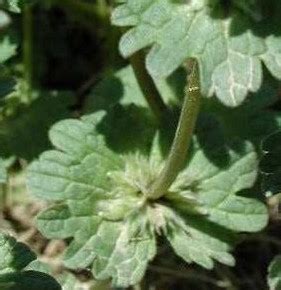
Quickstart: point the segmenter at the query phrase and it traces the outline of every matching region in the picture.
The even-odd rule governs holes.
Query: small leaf
[[[0,42],[0,63],[2,64],[4,63],[11,58],[16,55],[17,46],[12,40],[9,36],[5,35],[4,37],[1,37]]]
[[[7,13],[1,10],[0,11],[0,29],[2,29],[6,27],[10,24],[11,20],[11,19]]]
[[[17,243],[15,239],[1,234],[0,237],[0,255],[1,259],[0,274],[1,275],[8,273],[11,273],[15,271],[19,271],[23,269],[32,261],[36,258],[35,254],[29,250],[29,248],[25,245],[21,243]]]
[[[281,289],[281,256],[276,256],[272,262],[271,263],[268,269],[268,284],[270,288],[270,290],[277,290]]]
[[[16,242],[14,238],[0,234],[0,258],[1,262],[0,267],[0,285],[1,289],[10,290],[15,290],[19,289],[24,290],[35,290],[39,289],[46,290],[60,290],[61,288],[57,282],[50,276],[44,273],[36,271],[24,270],[32,261],[36,259],[35,254],[25,245],[21,243]]]

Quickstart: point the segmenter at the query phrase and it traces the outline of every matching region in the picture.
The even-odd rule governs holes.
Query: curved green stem
[[[199,79],[199,74],[198,65],[196,61],[192,61],[191,66],[191,71],[187,79],[188,84],[186,89],[184,101],[177,129],[173,143],[168,157],[167,162],[164,167],[156,181],[152,186],[149,192],[149,198],[154,200],[159,198],[166,194],[169,188],[176,178],[178,174],[182,168],[186,159],[187,152],[191,141],[193,132],[199,112],[201,100],[200,84]]]
[[[164,114],[167,110],[166,106],[154,82],[152,78],[148,73],[145,66],[145,58],[143,52],[139,51],[130,57],[130,61],[141,90],[149,106],[160,124],[163,119]]]

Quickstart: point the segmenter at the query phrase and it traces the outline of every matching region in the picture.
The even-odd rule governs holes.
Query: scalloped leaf
[[[232,145],[234,149],[230,147],[221,147],[213,148],[213,154],[218,158],[226,153],[226,158],[224,166],[220,167],[212,163],[203,151],[199,150],[195,153],[186,170],[181,173],[178,178],[178,182],[172,190],[178,191],[176,187],[186,186],[185,187],[195,187],[195,191],[198,195],[201,205],[207,215],[209,220],[225,228],[235,231],[255,232],[267,225],[267,211],[264,205],[258,201],[237,195],[241,190],[249,188],[254,184],[257,177],[258,159],[252,144],[247,142],[245,144],[239,143]]]
[[[234,238],[234,232],[253,232],[262,229],[267,223],[267,211],[264,205],[255,199],[239,196],[237,192],[252,187],[255,182],[257,171],[257,157],[253,146],[249,143],[237,142],[228,146],[221,140],[220,145],[209,144],[209,153],[211,157],[196,143],[192,157],[189,163],[164,197],[157,201],[148,201],[150,184],[154,181],[163,165],[163,161],[158,137],[154,140],[150,156],[133,153],[126,155],[121,155],[108,148],[105,138],[99,132],[100,124],[106,116],[102,111],[85,117],[80,120],[67,119],[53,126],[50,132],[50,138],[56,149],[42,154],[39,160],[33,162],[28,171],[28,186],[33,195],[55,203],[37,217],[37,227],[46,237],[56,239],[74,238],[65,252],[64,264],[71,269],[80,269],[91,267],[96,279],[107,279],[111,277],[114,286],[127,287],[139,282],[143,276],[149,262],[156,255],[156,235],[162,233],[167,236],[176,253],[181,256],[188,262],[195,262],[209,269],[213,267],[213,260],[230,265],[234,265],[234,259],[229,252]],[[215,140],[206,136],[205,141]],[[217,134],[216,127],[211,134]]]
[[[7,236],[0,234],[0,258],[1,262],[0,267],[0,288],[4,290],[19,290],[17,289],[26,290],[35,290],[39,289],[46,290],[60,290],[61,288],[59,284],[50,276],[46,274],[41,272],[28,270],[24,270],[30,263],[36,259],[35,254],[25,245],[16,241],[13,237]]]
[[[270,25],[264,20],[257,23],[239,9],[232,7],[229,18],[221,15],[217,7],[210,8],[205,0],[193,0],[186,3],[177,3],[171,0],[128,0],[121,3],[114,11],[112,15],[112,21],[114,25],[132,27],[120,40],[120,51],[124,57],[130,56],[141,49],[153,46],[146,57],[146,65],[150,74],[156,78],[167,77],[189,58],[197,58],[200,66],[202,91],[204,95],[209,96],[216,94],[220,101],[226,105],[232,107],[240,105],[245,99],[249,92],[256,92],[262,84],[262,61],[276,78],[281,78],[281,55],[280,51],[281,43],[280,32],[278,22],[280,18],[280,3],[275,3],[276,7],[272,10],[273,14],[266,21],[270,20]],[[261,34],[265,27],[272,27],[270,33]],[[272,35],[272,29],[277,32]]]

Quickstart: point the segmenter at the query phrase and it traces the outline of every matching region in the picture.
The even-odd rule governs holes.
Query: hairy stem
[[[184,101],[181,113],[179,120],[177,129],[174,140],[166,163],[158,178],[152,186],[149,192],[149,199],[157,199],[164,195],[176,178],[178,174],[182,168],[184,164],[188,150],[192,137],[193,132],[196,122],[200,108],[201,98],[199,75],[198,65],[196,61],[192,61],[190,64],[191,71],[187,79],[187,84]]]
[[[130,61],[135,74],[137,80],[145,98],[151,109],[154,114],[160,123],[163,118],[164,113],[167,109],[165,104],[153,80],[146,70],[145,63],[145,58],[143,53],[144,52],[140,51],[131,56]]]

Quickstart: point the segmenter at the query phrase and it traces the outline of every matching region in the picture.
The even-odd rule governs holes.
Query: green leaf
[[[3,119],[1,119],[0,130],[0,145],[1,151],[0,155],[5,157],[16,156],[25,159],[29,161],[38,156],[42,152],[51,147],[48,138],[48,129],[56,122],[70,116],[70,106],[73,105],[74,100],[72,95],[68,93],[48,92],[41,92],[31,104],[25,104],[24,100],[20,99],[24,97],[22,90],[19,88],[8,96],[4,106],[5,110]]]
[[[140,153],[120,154],[108,148],[106,140],[99,132],[100,125],[107,116],[103,111],[76,120],[70,119],[62,121],[53,126],[49,134],[52,142],[56,149],[42,154],[38,160],[33,162],[28,171],[28,187],[33,195],[54,202],[48,209],[39,214],[36,227],[48,238],[57,239],[73,238],[65,253],[64,262],[66,266],[72,269],[92,268],[95,277],[99,279],[112,278],[113,286],[126,287],[139,282],[142,278],[149,262],[156,255],[156,236],[161,233],[167,236],[176,253],[181,256],[188,262],[195,262],[207,268],[212,268],[214,260],[230,265],[234,265],[234,259],[229,252],[235,239],[234,232],[253,232],[261,229],[267,224],[267,211],[264,205],[254,199],[238,196],[239,191],[252,187],[255,182],[257,173],[257,157],[253,146],[248,142],[234,142],[228,145],[221,139],[216,139],[218,128],[213,128],[200,142],[208,143],[208,152],[199,146],[199,141],[195,143],[192,156],[189,162],[165,196],[159,200],[153,201],[149,200],[149,191],[151,183],[157,178],[164,162],[158,133],[154,141],[149,156]],[[212,140],[217,140],[213,145]]]
[[[228,153],[228,164],[223,168],[212,165],[203,152],[197,152],[186,170],[182,173],[181,180],[186,178],[185,185],[195,183],[201,204],[206,211],[211,221],[222,226],[235,231],[241,231],[254,232],[259,230],[267,224],[266,208],[263,204],[255,200],[236,195],[239,191],[252,187],[257,177],[257,170],[258,164],[257,155],[253,147],[250,143],[246,143],[243,148],[242,152],[236,152],[229,148],[221,148],[221,152],[216,148],[219,155],[226,149]]]
[[[268,269],[268,283],[270,290],[277,290],[281,289],[281,256],[276,256],[272,262],[271,263]]]
[[[99,133],[105,136],[107,144],[114,152],[126,153],[140,151],[144,153],[149,152],[153,138],[158,127],[152,114],[146,103],[145,99],[136,79],[131,66],[128,66],[106,77],[95,86],[87,98],[84,108],[84,113],[92,113],[101,110],[105,110],[107,114],[98,127]],[[156,80],[156,85],[166,103],[178,105],[184,93],[185,80],[186,76],[184,70],[179,70],[166,80]],[[170,120],[168,126],[172,126]]]
[[[1,0],[0,3],[0,7],[8,10],[15,13],[19,13],[20,12],[24,1],[22,0]]]
[[[61,289],[58,283],[50,276],[44,273],[33,271],[24,270],[32,261],[36,259],[35,254],[25,245],[21,243],[16,242],[14,238],[0,234],[0,257],[1,261],[0,270],[0,285],[1,289],[10,290],[15,290],[19,289],[24,290],[34,290],[38,289],[49,290],[57,290]]]
[[[123,56],[127,57],[141,49],[152,46],[146,58],[146,65],[150,74],[155,77],[167,77],[187,59],[192,57],[197,58],[200,66],[202,91],[204,95],[209,96],[216,94],[220,101],[226,105],[233,107],[241,104],[249,92],[256,92],[262,84],[262,61],[276,78],[281,78],[280,53],[280,33],[272,34],[272,30],[277,31],[280,7],[277,2],[270,17],[270,23],[263,21],[257,23],[240,10],[232,7],[228,17],[221,16],[218,8],[211,8],[206,5],[204,0],[193,0],[186,4],[177,4],[171,0],[128,0],[119,5],[112,14],[112,23],[119,26],[128,26],[132,27],[122,38],[120,42],[120,49]],[[266,27],[270,27],[268,34],[259,34]]]
[[[40,160],[33,163],[29,170],[29,186],[37,197],[42,197],[52,200],[65,200],[66,204],[59,205],[51,208],[39,215],[37,224],[42,233],[50,238],[60,238],[75,237],[65,255],[65,265],[71,268],[82,268],[87,267],[93,263],[94,259],[98,261],[108,259],[108,266],[102,270],[103,275],[114,276],[118,285],[127,285],[135,283],[142,277],[146,268],[145,264],[138,265],[138,257],[132,258],[136,254],[140,254],[142,260],[144,254],[139,248],[144,242],[138,242],[133,248],[133,243],[129,243],[126,228],[118,221],[135,208],[139,206],[139,200],[128,192],[128,195],[124,201],[124,192],[118,187],[112,187],[110,175],[124,167],[124,162],[121,157],[109,150],[106,146],[102,136],[97,134],[95,125],[100,121],[104,114],[97,113],[94,117],[90,116],[86,117],[80,121],[76,120],[65,120],[55,125],[50,132],[50,137],[54,145],[62,151],[47,151],[41,156]],[[123,258],[119,252],[119,242],[125,247],[127,242],[128,254],[125,250]],[[116,272],[114,268],[114,263],[122,268]],[[100,271],[100,264],[96,264],[98,268],[92,270],[95,272]],[[133,259],[128,266],[126,261],[131,259]],[[111,222],[103,219],[113,220]],[[110,243],[109,245],[103,243]]]
[[[217,120],[221,125],[224,132],[225,138],[233,138],[233,135],[245,140],[249,140],[256,146],[258,154],[260,151],[260,145],[264,138],[272,133],[281,129],[281,113],[272,109],[275,103],[277,103],[279,99],[279,83],[270,78],[267,75],[262,86],[258,92],[250,95],[248,99],[240,106],[230,110],[214,99],[208,99],[204,104],[201,116],[198,123],[198,127],[206,129],[203,130],[208,130],[213,120]]]
[[[89,114],[101,110],[109,111],[111,106],[118,104],[126,107],[132,104],[136,105],[139,107],[147,107],[147,104],[137,81],[135,75],[131,66],[126,66],[115,73],[104,77],[102,81],[95,86],[87,98],[84,108],[84,113]],[[185,83],[185,73],[178,71],[167,80],[155,79],[156,86],[166,102],[173,103],[177,103],[180,98],[183,94]]]
[[[202,231],[204,228],[204,220],[200,220],[200,217],[194,217],[190,216],[185,219],[174,212],[169,212],[167,208],[164,210],[168,216],[168,229],[166,235],[176,254],[184,259],[188,263],[194,262],[208,269],[212,269],[214,265],[213,259],[233,267],[235,263],[234,257],[229,252],[231,248],[229,243],[221,237],[215,235],[216,226],[211,224],[207,225],[213,230],[212,234]],[[187,221],[195,218],[199,220],[199,229],[198,229]],[[228,235],[226,231],[224,235]]]
[[[8,14],[5,12],[1,10],[0,11],[0,25],[1,29],[2,29],[8,26],[9,25],[11,20]]]
[[[265,139],[262,144],[263,157],[260,163],[260,168],[263,176],[263,180],[262,185],[263,192],[270,196],[281,192],[281,157],[280,159],[281,153],[280,145],[281,139],[281,132],[277,132],[272,134]]]
[[[30,4],[36,1],[37,0],[0,0],[0,7],[14,13],[20,13],[22,10],[25,4]]]
[[[136,236],[131,232],[133,227],[135,231],[136,228],[140,229],[145,225],[141,225],[142,217],[138,217],[134,221],[130,220],[117,230],[114,243],[109,242],[112,237],[113,228],[107,226],[107,233],[104,237],[103,241],[100,240],[99,246],[103,249],[103,254],[100,254],[94,262],[93,269],[95,276],[99,279],[106,279],[113,276],[113,284],[125,287],[132,285],[141,280],[146,270],[148,262],[156,255],[156,246],[155,237],[150,233],[149,229],[142,229],[140,233]],[[117,227],[114,224],[113,227]]]
[[[122,164],[122,159],[106,148],[103,138],[96,133],[94,123],[75,120],[64,120],[54,126],[50,132],[50,138],[52,142],[60,151],[47,151],[40,157],[40,161],[34,162],[31,168],[32,175],[29,181],[31,187],[35,189],[34,194],[39,197],[44,197],[53,200],[75,199],[81,200],[92,193],[103,198],[109,188],[107,172],[119,169]]]
[[[267,225],[268,217],[267,210],[264,204],[254,199],[237,195],[240,191],[252,187],[256,181],[258,164],[257,155],[252,145],[248,142],[237,142],[226,145],[220,137],[220,145],[211,146],[210,142],[212,139],[209,132],[201,142],[209,142],[209,150],[202,150],[196,141],[193,155],[186,169],[181,172],[171,188],[171,193],[167,197],[170,206],[175,212],[173,219],[167,218],[174,221],[168,229],[167,237],[177,254],[188,262],[193,261],[209,269],[213,267],[213,259],[228,265],[234,265],[234,259],[229,253],[231,242],[231,232],[257,232]],[[195,204],[196,216],[187,204]],[[225,238],[230,235],[229,239]]]
[[[11,273],[0,276],[0,283],[1,289],[6,290],[19,290],[17,289],[26,290],[35,290],[39,289],[46,290],[60,290],[61,288],[59,284],[50,276],[44,273],[35,271],[24,271],[26,272],[12,273]]]
[[[10,36],[6,35],[0,38],[0,63],[2,64],[4,63],[11,58],[16,55],[17,48],[17,44],[14,43]]]
[[[0,254],[1,260],[0,275],[6,274],[7,273],[11,273],[15,271],[19,271],[23,269],[32,261],[36,258],[35,254],[28,249],[28,247],[21,243],[17,243],[15,239],[11,237],[1,234],[0,237]]]

